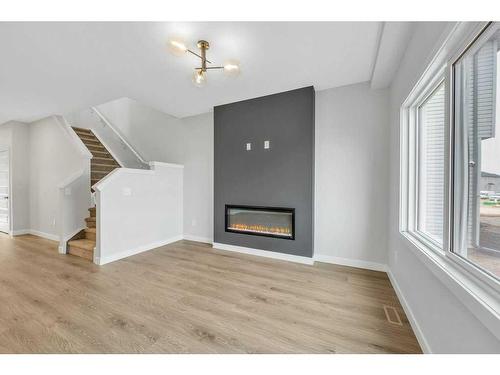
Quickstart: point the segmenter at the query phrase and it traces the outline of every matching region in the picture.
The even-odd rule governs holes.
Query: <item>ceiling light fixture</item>
[[[198,41],[197,46],[200,51],[199,54],[187,48],[185,43],[178,40],[169,40],[169,48],[171,52],[178,56],[189,53],[201,59],[201,67],[196,67],[193,76],[193,83],[198,87],[203,87],[207,81],[207,70],[223,70],[225,74],[232,77],[237,76],[240,72],[240,66],[238,62],[234,60],[229,60],[222,66],[207,66],[213,63],[206,58],[206,51],[210,48],[209,42],[202,40]]]

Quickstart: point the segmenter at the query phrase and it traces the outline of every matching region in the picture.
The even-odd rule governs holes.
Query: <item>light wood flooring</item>
[[[207,245],[188,241],[182,241],[103,266],[97,266],[79,257],[58,254],[55,242],[28,235],[13,239],[0,234],[0,352],[5,353],[419,353],[420,349],[409,324],[385,273],[319,263],[311,266],[216,250]],[[384,305],[395,307],[401,318],[402,326],[387,321]]]

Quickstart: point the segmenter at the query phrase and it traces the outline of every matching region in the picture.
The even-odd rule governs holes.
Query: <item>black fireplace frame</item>
[[[262,206],[240,205],[233,205],[225,204],[225,232],[227,232],[245,235],[261,236],[266,237],[277,238],[287,240],[295,240],[295,208],[278,207]],[[235,230],[228,228],[229,209],[249,209],[259,211],[270,211],[292,213],[292,235],[286,237],[272,234],[262,233],[255,233]]]

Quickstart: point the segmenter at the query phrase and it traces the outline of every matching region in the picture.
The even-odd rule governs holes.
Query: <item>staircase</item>
[[[109,152],[93,133],[92,130],[73,127],[73,129],[91,153],[92,153],[93,157],[91,160],[91,187],[115,169],[120,167],[119,163],[113,158]]]
[[[91,130],[73,127],[75,132],[92,154],[91,165],[91,184],[90,188],[93,192],[92,186],[110,173],[115,169],[120,167],[119,163],[115,160],[94,134]],[[89,209],[89,216],[85,219],[87,227],[68,241],[67,253],[87,259],[93,260],[93,255],[96,244],[96,208],[93,207]]]

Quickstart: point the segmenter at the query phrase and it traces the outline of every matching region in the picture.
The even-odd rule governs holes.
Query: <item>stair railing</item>
[[[145,169],[149,169],[149,164],[129,142],[125,138],[118,129],[115,128],[99,110],[95,107],[90,107],[93,112],[104,126],[109,128],[119,139],[122,144],[130,150],[145,168]]]

